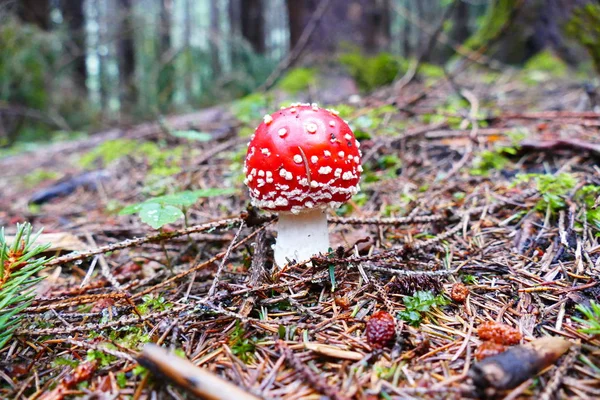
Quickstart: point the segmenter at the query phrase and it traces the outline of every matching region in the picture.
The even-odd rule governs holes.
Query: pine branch
[[[39,245],[34,244],[41,233],[33,234],[31,224],[17,224],[17,232],[12,244],[7,243],[3,228],[0,229],[0,349],[2,349],[10,339],[14,331],[18,328],[21,317],[17,315],[31,304],[34,296],[33,291],[35,287],[43,278],[37,277],[37,273],[44,268],[48,260],[44,257],[36,257],[49,248],[51,244]]]

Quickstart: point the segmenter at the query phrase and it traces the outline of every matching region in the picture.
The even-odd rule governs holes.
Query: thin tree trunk
[[[184,90],[187,104],[191,103],[193,95],[193,71],[188,68],[192,63],[192,49],[191,45],[192,27],[191,15],[192,11],[191,0],[185,0],[184,30],[184,44],[185,54],[184,83]]]
[[[79,0],[62,0],[62,12],[66,23],[68,24],[70,36],[69,50],[73,59],[73,77],[77,86],[82,93],[87,93],[87,89],[86,82],[87,78],[86,55],[87,55],[86,48],[85,15],[84,17],[83,1]]]
[[[241,3],[241,32],[243,36],[251,45],[254,51],[260,54],[263,54],[265,50],[265,43],[264,26],[265,24],[263,2],[262,0],[243,0]]]
[[[50,0],[19,0],[17,11],[20,19],[24,22],[34,24],[44,30],[49,30],[50,26],[50,13],[51,9],[50,4]]]
[[[406,58],[410,56],[412,51],[411,40],[411,22],[404,18],[403,35],[403,56]],[[411,5],[411,1],[407,0],[405,3],[405,8],[410,12]]]
[[[137,97],[137,92],[135,80],[135,60],[134,37],[133,15],[132,0],[119,0],[120,11],[122,15],[119,28],[118,41],[117,45],[120,88],[120,98],[121,108],[127,113],[132,109],[135,104]]]
[[[174,92],[174,64],[171,58],[171,20],[172,0],[161,0],[160,19],[159,55],[160,69],[158,78],[159,100],[159,105],[161,112],[165,112],[171,104]]]
[[[298,42],[302,33],[304,25],[304,10],[305,6],[303,5],[304,1],[296,0],[286,0],[286,6],[288,18],[289,29],[290,47],[290,51],[294,48]]]
[[[364,26],[364,47],[367,52],[376,52],[388,48],[390,39],[390,11],[389,0],[372,0],[373,3],[371,7],[367,8],[365,12],[366,22]]]
[[[469,25],[469,6],[466,2],[458,0],[454,14],[452,29],[450,35],[452,40],[457,43],[462,43],[470,36]]]
[[[210,1],[210,25],[209,44],[211,59],[211,64],[213,77],[217,76],[221,70],[221,65],[219,55],[219,39],[221,34],[219,18],[219,5],[217,0]]]

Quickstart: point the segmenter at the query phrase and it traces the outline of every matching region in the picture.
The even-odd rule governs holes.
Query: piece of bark
[[[143,351],[137,359],[140,364],[148,369],[152,372],[163,377],[172,383],[178,386],[199,398],[213,400],[227,400],[231,399],[242,400],[260,400],[256,396],[247,392],[226,380],[203,368],[198,367],[188,360],[177,356],[169,352],[163,348],[154,344],[150,343],[144,346]]]
[[[54,199],[67,196],[74,192],[77,188],[82,187],[89,190],[95,189],[99,181],[107,181],[110,177],[110,173],[106,170],[98,170],[96,171],[87,172],[69,179],[57,183],[47,188],[41,190],[33,194],[29,201],[32,204],[40,205],[48,202]]]
[[[600,145],[577,139],[563,139],[547,140],[527,139],[519,142],[520,151],[552,151],[563,150],[584,151],[589,152],[592,157],[600,157]]]
[[[489,357],[480,362],[474,364],[469,371],[469,375],[472,379],[475,386],[480,395],[485,398],[494,396],[497,392],[512,389],[534,376],[544,369],[557,361],[570,347],[571,343],[564,339],[556,337],[544,337],[535,340],[525,345],[515,346],[498,355]]]

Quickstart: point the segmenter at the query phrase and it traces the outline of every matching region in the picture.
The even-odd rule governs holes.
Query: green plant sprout
[[[570,190],[574,188],[577,183],[576,177],[568,173],[561,173],[557,175],[547,174],[518,174],[512,186],[521,183],[526,183],[534,180],[537,189],[542,196],[536,206],[537,210],[544,212],[549,208],[551,212],[555,212],[565,207],[565,202],[564,197]]]
[[[155,229],[159,229],[168,224],[173,223],[185,217],[183,209],[193,205],[201,198],[213,197],[223,195],[230,195],[236,192],[236,189],[230,188],[210,188],[193,191],[185,191],[163,196],[153,197],[143,202],[127,206],[120,211],[118,215],[125,215],[138,214],[141,220]]]
[[[407,296],[403,298],[403,302],[406,308],[407,309],[398,313],[398,317],[403,320],[414,326],[419,326],[423,318],[423,314],[431,310],[430,308],[442,306],[449,304],[449,300],[442,295],[435,295],[430,291],[416,291],[413,296]]]
[[[4,232],[4,228],[0,229],[0,349],[4,347],[11,337],[14,331],[20,326],[21,318],[18,314],[30,305],[34,296],[33,291],[35,287],[43,278],[35,275],[42,270],[49,259],[38,256],[49,248],[51,244],[39,245],[34,245],[42,231],[33,235],[31,224],[17,224],[17,231],[12,243],[8,243]]]
[[[249,338],[245,337],[246,333],[244,328],[238,320],[235,327],[230,335],[228,343],[231,349],[233,354],[237,356],[241,361],[247,364],[249,362],[253,359],[256,346],[256,338]]]
[[[572,317],[573,320],[582,324],[585,327],[579,330],[579,331],[583,333],[594,335],[600,335],[600,305],[592,300],[589,308],[579,303],[576,307],[576,310],[580,311],[586,318]]]

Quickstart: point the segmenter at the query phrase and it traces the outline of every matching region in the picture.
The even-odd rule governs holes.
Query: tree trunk
[[[286,0],[286,6],[288,18],[289,31],[290,49],[291,50],[295,47],[298,42],[303,30],[304,24],[304,15],[305,6],[303,0]]]
[[[449,37],[456,43],[462,43],[467,40],[470,35],[469,26],[469,6],[467,2],[458,0],[458,4],[456,4],[454,14],[453,22],[451,31]]]
[[[135,103],[137,98],[137,93],[135,81],[135,62],[134,33],[132,0],[119,0],[119,7],[121,14],[117,46],[120,88],[120,96],[121,108],[127,113],[131,110]]]
[[[341,43],[346,42],[356,44],[361,50],[369,52],[376,52],[386,48],[390,38],[389,14],[390,16],[389,1],[385,0],[331,0],[330,5],[319,21],[312,36],[307,45],[307,49],[312,53],[329,54],[339,49]],[[321,0],[288,0],[286,4],[290,28],[290,44],[293,48],[318,7]]]
[[[242,35],[250,44],[256,53],[263,54],[265,50],[265,43],[264,26],[265,24],[263,2],[262,0],[243,0],[241,3],[241,31]]]
[[[219,20],[219,5],[217,0],[215,0],[210,2],[210,23],[209,44],[211,59],[212,75],[214,77],[218,76],[221,71],[221,66],[219,54],[220,49],[219,46],[219,41],[221,33],[220,25]]]
[[[84,17],[83,1],[79,0],[62,0],[62,11],[65,22],[68,24],[70,40],[68,46],[73,62],[73,78],[77,86],[82,93],[87,93],[87,87],[86,82],[87,78],[86,55],[87,55],[86,48],[85,15]]]
[[[34,24],[44,30],[49,30],[50,26],[50,13],[51,9],[50,4],[50,0],[19,0],[17,11],[20,19],[24,22]]]
[[[403,55],[406,59],[412,54],[411,37],[412,23],[406,19],[404,19],[403,34]],[[411,9],[411,1],[409,0],[405,2],[405,7],[410,13]]]
[[[166,112],[171,104],[174,92],[174,65],[171,52],[171,22],[172,0],[161,0],[160,19],[159,54],[160,67],[158,80],[159,107],[162,112]]]
[[[389,47],[391,27],[390,26],[391,21],[390,18],[390,7],[389,0],[374,0],[372,8],[367,8],[366,14],[365,41],[364,47],[367,52],[373,52],[385,50]]]

